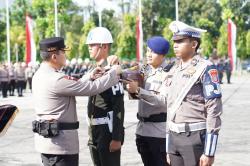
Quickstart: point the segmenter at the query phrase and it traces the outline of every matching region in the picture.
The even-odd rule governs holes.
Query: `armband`
[[[206,134],[205,145],[204,150],[204,154],[207,156],[213,157],[215,154],[217,143],[218,138],[218,134],[208,133]]]

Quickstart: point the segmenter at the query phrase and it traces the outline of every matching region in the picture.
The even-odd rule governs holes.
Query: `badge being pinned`
[[[216,69],[210,69],[208,72],[208,73],[210,77],[212,82],[215,83],[219,83],[218,72]]]

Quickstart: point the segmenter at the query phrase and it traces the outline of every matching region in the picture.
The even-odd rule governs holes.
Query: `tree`
[[[247,33],[246,32],[248,31],[250,27],[249,16],[250,5],[249,3],[243,7],[243,5],[242,7],[243,1],[235,0],[220,0],[220,4],[222,7],[223,11],[221,16],[224,21],[227,21],[227,19],[230,19],[236,24],[237,28],[237,37],[236,41],[237,45],[237,56],[243,59],[249,58],[250,56],[246,53],[247,49],[246,38]]]
[[[173,21],[170,19],[166,19],[166,25],[164,29],[163,30],[163,36],[169,41],[170,45],[169,51],[167,55],[169,57],[174,57],[175,55],[173,49],[173,45],[174,43],[172,39],[171,41],[171,39],[173,35],[172,31],[169,29],[169,24]]]
[[[0,35],[0,62],[6,59],[7,59],[6,54],[7,54],[6,43],[6,31],[3,29],[6,29],[6,25],[5,22],[0,21],[0,30],[1,28]]]
[[[250,57],[250,30],[248,30],[246,37],[246,53],[247,57]]]
[[[86,43],[87,36],[90,30],[95,27],[95,26],[94,22],[90,19],[89,21],[85,22],[85,23],[81,30],[82,34],[80,38],[79,44],[79,48],[78,48],[80,55],[81,58],[85,58],[89,57],[89,55],[88,46],[84,43]]]
[[[228,46],[227,33],[227,25],[225,22],[220,28],[220,36],[217,43],[217,53],[220,57],[221,56],[227,55],[228,51],[228,47],[226,46]]]
[[[166,19],[171,19],[172,21],[175,17],[175,3],[174,1],[158,0],[142,0],[142,14],[143,18],[142,19],[143,33],[144,39],[147,39],[152,36],[157,35],[161,35],[164,28],[165,26],[166,28]]]
[[[54,11],[54,0],[49,0],[43,1],[36,0],[32,1],[33,14],[36,21],[36,31],[39,36],[40,40],[44,38],[49,37],[55,36]],[[69,24],[70,20],[70,18],[68,14],[68,7],[72,5],[72,1],[70,0],[62,0],[58,1],[58,21],[59,23],[62,22],[65,24]],[[63,36],[66,34],[62,34],[59,36]]]
[[[10,43],[12,50],[12,55],[16,55],[14,54],[18,53],[18,61],[24,61],[25,54],[26,40],[25,41],[26,34],[25,30],[22,26],[18,25],[12,25],[10,31]],[[15,58],[15,56],[11,56],[11,60],[13,61],[17,60]]]
[[[126,14],[123,18],[124,18],[124,25],[121,32],[118,34],[117,41],[117,48],[116,55],[122,58],[130,59],[134,59],[136,56],[136,39],[135,30],[136,18],[135,16],[130,14]]]
[[[70,32],[67,32],[66,34],[66,38],[67,40],[65,42],[66,46],[67,46],[71,49],[67,54],[70,60],[71,59],[75,57],[78,58],[79,56],[78,48],[79,44],[77,41],[77,37],[74,33]]]
[[[214,48],[215,48],[215,44],[217,43],[217,37],[213,37],[212,34],[213,36],[213,29],[217,28],[216,27],[213,22],[209,20],[206,18],[201,18],[197,21],[198,27],[200,27],[207,30],[207,32],[203,34],[202,35],[201,41],[201,45],[200,47],[202,51],[202,55],[207,56],[205,57],[209,57],[212,53]]]
[[[214,48],[215,48],[212,41],[212,37],[210,33],[205,33],[202,35],[201,42],[201,46],[200,46],[202,53],[203,56],[209,57],[212,53]]]

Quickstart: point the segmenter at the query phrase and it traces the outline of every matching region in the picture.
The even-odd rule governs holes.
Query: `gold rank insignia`
[[[193,75],[196,71],[197,70],[193,67],[192,67],[188,69],[187,72],[189,75]]]
[[[49,52],[58,50],[57,49],[56,47],[49,47],[51,48],[47,48],[48,53]]]

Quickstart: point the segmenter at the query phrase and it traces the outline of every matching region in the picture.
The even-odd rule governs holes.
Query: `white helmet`
[[[24,62],[22,62],[21,65],[21,67],[26,67],[26,63]]]
[[[113,43],[113,39],[111,34],[109,30],[107,28],[101,27],[97,27],[93,29],[88,33],[88,34],[86,42],[86,44],[100,44],[98,43],[102,44]]]
[[[70,62],[67,58],[66,60],[66,65],[67,67],[70,63]]]
[[[82,64],[83,60],[80,58],[77,59],[77,64]]]
[[[30,61],[28,64],[28,67],[32,67],[33,65],[32,61],[31,63]]]
[[[88,58],[87,57],[84,61],[84,63],[89,64],[90,63],[90,59]]]
[[[75,59],[74,57],[71,61],[71,64],[74,65],[77,63],[76,57]]]

